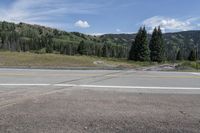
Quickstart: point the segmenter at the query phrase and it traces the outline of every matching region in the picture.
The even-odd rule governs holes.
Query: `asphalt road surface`
[[[141,133],[200,133],[200,73],[156,72],[149,71],[115,70],[58,70],[4,69],[0,69],[0,132],[3,133],[86,133],[134,133],[132,132]]]

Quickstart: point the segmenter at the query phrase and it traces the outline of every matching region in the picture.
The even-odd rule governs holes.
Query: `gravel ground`
[[[182,94],[156,94],[134,93],[110,91],[100,91],[77,88],[60,91],[53,93],[47,93],[41,94],[44,92],[36,91],[33,87],[32,92],[36,92],[30,97],[23,95],[22,97],[17,93],[8,94],[14,100],[8,106],[0,109],[0,132],[3,133],[134,133],[132,132],[141,133],[199,133],[200,129],[200,95]],[[6,100],[7,94],[0,94],[1,102]],[[31,93],[30,88],[28,93]],[[51,88],[47,91],[50,92]],[[18,101],[15,99],[19,98]]]

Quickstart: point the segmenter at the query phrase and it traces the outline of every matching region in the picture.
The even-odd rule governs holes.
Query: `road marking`
[[[135,78],[165,78],[165,79],[169,78],[184,79],[200,79],[200,76],[199,78],[200,74],[198,73],[191,73],[195,76],[160,76],[144,75],[137,75],[139,76]],[[77,77],[75,76],[84,77],[100,76],[102,75],[98,74],[45,74],[41,76],[44,77],[62,77],[60,76],[65,77],[74,77],[72,76]],[[0,74],[0,77],[11,77],[15,76],[20,77],[38,77],[38,74]],[[134,75],[126,75],[120,74],[116,75],[118,74],[112,75],[112,74],[110,75],[105,75],[105,77],[112,77],[116,78],[123,77],[131,77]]]
[[[192,73],[192,74],[200,76],[200,73]]]
[[[199,79],[200,77],[196,76],[158,76],[144,75],[137,75],[139,76],[134,78],[163,78],[168,79],[166,78],[172,79],[170,78],[181,79]],[[125,77],[132,77],[132,75],[127,75],[129,76],[123,75]]]
[[[50,86],[52,84],[0,84],[0,86]]]
[[[162,89],[168,90],[172,89],[173,90],[200,90],[200,88],[190,87],[162,87],[154,86],[156,87],[141,86],[111,86],[95,85],[84,85],[68,84],[56,84],[53,86],[66,87],[76,87],[91,88],[106,88],[121,89],[149,89],[164,90]]]
[[[114,86],[98,85],[86,85],[70,84],[0,84],[0,86],[47,86],[62,87],[75,87],[90,88],[105,88],[120,89],[145,89],[160,90],[200,90],[200,86],[199,88],[197,87],[168,87],[152,86]]]
[[[56,77],[61,76],[65,77],[70,76],[70,77],[75,76],[81,76],[85,77],[90,76],[101,76],[101,74],[43,74],[42,77]],[[14,73],[0,73],[0,76],[3,77],[7,76],[8,77],[18,76],[19,77],[38,77],[38,74],[31,74],[27,73],[26,75],[26,73],[22,74]]]

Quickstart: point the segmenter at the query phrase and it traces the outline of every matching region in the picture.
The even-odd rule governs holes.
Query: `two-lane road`
[[[49,132],[47,133],[79,132],[149,132],[196,132],[200,131],[200,73],[185,72],[181,73],[177,72],[161,72],[122,70],[53,70],[28,69],[0,69],[0,132],[18,132],[22,133],[31,132]]]

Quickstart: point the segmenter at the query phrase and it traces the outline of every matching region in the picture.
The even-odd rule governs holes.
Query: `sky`
[[[80,32],[93,35],[99,35],[109,33],[133,33],[137,32],[140,26],[146,26],[148,32],[152,32],[155,26],[160,26],[163,32],[172,32],[192,30],[200,30],[200,0],[0,0],[0,21],[7,21],[16,23],[23,22],[33,24],[37,24],[60,29],[60,30]]]

